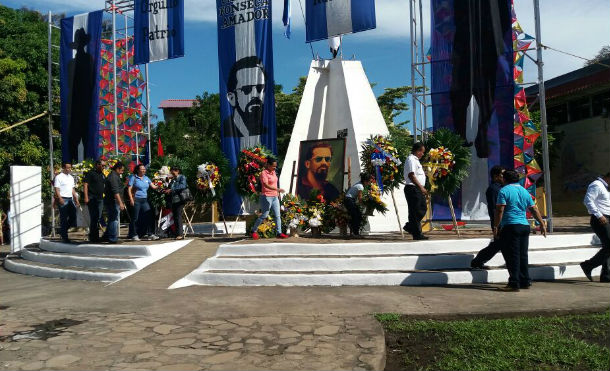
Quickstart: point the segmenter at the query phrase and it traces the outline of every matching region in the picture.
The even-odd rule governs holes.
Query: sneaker
[[[502,287],[498,288],[499,291],[506,292],[519,292],[520,290],[519,288],[507,285],[507,286]]]
[[[148,235],[146,236],[147,240],[159,240],[159,237],[154,234],[150,234],[152,235]]]
[[[289,236],[283,233],[281,233],[277,235],[277,238],[282,239],[290,238],[289,237]]]
[[[251,235],[253,240],[258,240],[260,238],[257,232],[253,232]]]
[[[130,240],[135,241],[140,241],[140,240],[139,236],[136,235],[130,238],[132,239]]]

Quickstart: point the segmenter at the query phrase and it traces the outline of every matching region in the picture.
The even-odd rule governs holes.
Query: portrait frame
[[[300,142],[296,180],[295,194],[302,200],[309,200],[312,189],[311,185],[307,180],[309,169],[307,165],[311,168],[315,159],[309,157],[310,150],[314,151],[318,148],[331,148],[331,159],[326,178],[326,185],[321,193],[325,196],[325,201],[333,201],[344,191],[345,173],[346,138],[329,138],[325,139],[305,140]]]

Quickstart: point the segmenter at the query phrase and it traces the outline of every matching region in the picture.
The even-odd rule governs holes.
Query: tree
[[[602,61],[603,60],[610,59],[610,45],[606,45],[602,47],[598,53],[592,60],[586,61],[584,65],[587,66],[595,64]]]
[[[26,9],[15,10],[0,5],[0,129],[44,112],[47,108],[47,25],[40,13]],[[0,200],[6,203],[10,180],[9,165],[30,165],[43,166],[43,184],[47,184],[50,179],[49,172],[45,169],[49,164],[48,141],[48,120],[44,117],[4,132],[0,136]],[[50,200],[51,190],[49,186],[43,186],[43,195],[46,200]],[[54,38],[58,45],[59,33],[55,31]],[[55,118],[53,127],[58,127],[59,123]],[[56,97],[59,89],[54,86]],[[54,50],[56,57],[58,52]],[[7,204],[1,205],[6,208]]]
[[[410,120],[395,122],[395,119],[409,110],[408,104],[404,101],[407,95],[411,93],[412,89],[408,85],[395,88],[385,88],[383,93],[377,99],[377,101],[389,131],[392,140],[397,149],[401,159],[405,158],[409,155],[413,141],[412,135],[406,127]],[[415,88],[420,91],[420,87]]]
[[[278,156],[281,162],[284,160],[288,147],[304,90],[306,82],[306,77],[300,77],[297,85],[290,94],[283,93],[281,85],[275,85],[276,114],[277,136]]]

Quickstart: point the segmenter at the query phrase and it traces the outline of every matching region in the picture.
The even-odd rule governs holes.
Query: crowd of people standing
[[[128,239],[139,242],[141,239],[154,240],[160,239],[155,233],[154,211],[150,204],[148,196],[148,189],[159,189],[146,175],[146,167],[142,164],[136,165],[133,172],[127,179],[127,186],[123,178],[126,166],[119,161],[113,165],[108,176],[103,175],[107,163],[101,159],[96,161],[92,170],[86,173],[83,182],[83,195],[82,202],[88,206],[89,220],[89,241],[94,243],[98,242],[119,243],[119,220],[121,211],[128,210],[129,226]],[[81,206],[80,197],[75,187],[76,183],[71,173],[72,164],[64,161],[61,172],[54,179],[55,200],[59,210],[60,218],[60,235],[63,242],[70,242],[68,232],[71,227],[76,227],[76,210]],[[163,191],[172,208],[174,215],[174,227],[173,238],[183,239],[182,213],[185,202],[180,198],[175,196],[187,187],[186,178],[178,167],[172,167],[170,171],[170,181],[169,188]],[[100,224],[104,222],[102,217],[104,209],[106,213],[106,230],[101,238],[99,234]]]

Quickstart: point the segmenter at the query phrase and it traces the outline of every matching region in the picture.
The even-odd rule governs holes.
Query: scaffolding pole
[[[427,102],[427,94],[426,66],[424,47],[423,3],[423,0],[409,0],[410,16],[410,30],[411,80],[412,122],[414,142],[425,140],[426,135],[427,117],[427,110],[431,107]],[[420,92],[417,87],[422,89]]]
[[[118,136],[118,119],[117,84],[117,68],[116,45],[116,13],[115,0],[111,0],[112,22],[112,34],[113,66],[113,97],[114,109],[113,116],[115,136],[115,154],[117,158],[119,157]]]
[[[546,108],[545,85],[544,81],[543,68],[541,32],[541,26],[539,0],[533,0],[535,21],[535,25],[537,57],[536,63],[538,70],[538,86],[540,106],[541,121],[543,156],[543,168],[544,184],[546,203],[546,210],[549,232],[553,233],[553,222],[552,199],[551,191],[550,168],[550,162],[548,139],[548,134]]]
[[[150,113],[150,93],[149,72],[148,63],[146,63],[145,66],[146,89],[146,98],[147,120],[148,142],[147,144],[148,148],[148,164],[152,163],[151,162],[151,129],[150,118],[151,120]]]
[[[48,13],[48,53],[47,55],[48,59],[47,63],[48,73],[48,120],[49,142],[49,152],[50,180],[53,181],[54,175],[54,161],[53,154],[54,150],[53,141],[53,121],[52,117],[53,113],[52,94],[52,86],[53,82],[52,71],[52,67],[53,63],[52,58],[52,14],[50,10]],[[51,236],[55,238],[55,210],[53,204],[53,184],[50,184],[52,193],[51,200]]]

